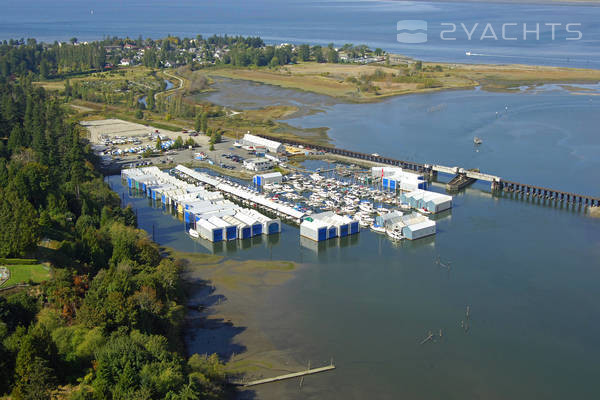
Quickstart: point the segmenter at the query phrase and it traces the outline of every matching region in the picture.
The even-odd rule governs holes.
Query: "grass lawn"
[[[45,280],[49,279],[49,267],[41,264],[35,264],[33,265],[4,265],[9,269],[10,273],[10,278],[1,286],[5,287],[14,285],[22,283],[26,283],[30,280],[37,283],[41,282]]]

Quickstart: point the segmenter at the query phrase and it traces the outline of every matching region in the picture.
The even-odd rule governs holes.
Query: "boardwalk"
[[[274,377],[257,380],[244,383],[245,382],[239,382],[235,384],[237,385],[247,387],[259,385],[298,377],[302,377],[308,375],[320,373],[336,369],[335,365],[332,364],[327,366],[311,369],[294,373],[291,373]]]

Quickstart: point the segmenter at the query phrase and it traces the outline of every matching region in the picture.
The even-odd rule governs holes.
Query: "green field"
[[[1,287],[6,287],[31,281],[38,283],[48,279],[49,277],[49,267],[39,264],[33,265],[3,265],[8,268],[10,272],[10,278]]]

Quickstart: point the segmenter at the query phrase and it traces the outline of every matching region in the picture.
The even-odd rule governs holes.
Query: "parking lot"
[[[205,163],[210,164],[233,171],[251,173],[243,167],[243,160],[256,157],[253,152],[234,145],[235,140],[227,137],[222,137],[222,142],[214,145],[214,150],[210,150],[209,137],[193,133],[169,131],[139,124],[115,119],[108,120],[85,121],[81,123],[90,133],[89,138],[96,152],[103,159],[103,165],[110,169],[122,167],[134,167],[152,165],[156,166],[189,163],[201,165]],[[144,157],[144,149],[155,149],[157,135],[160,135],[161,140],[174,140],[180,135],[184,141],[191,137],[196,142],[197,146],[191,149],[187,147],[183,149],[171,149],[156,153],[149,157]]]

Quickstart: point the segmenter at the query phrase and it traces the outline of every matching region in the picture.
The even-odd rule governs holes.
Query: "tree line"
[[[7,393],[14,399],[48,399],[57,397],[76,399],[218,399],[225,395],[225,376],[222,365],[215,355],[186,357],[182,340],[185,296],[180,276],[183,266],[182,262],[162,255],[157,245],[149,239],[145,232],[136,228],[137,218],[131,207],[122,209],[119,196],[111,190],[94,167],[96,160],[88,145],[81,139],[78,125],[71,121],[57,98],[32,84],[28,73],[18,79],[0,83],[0,257],[34,257],[52,263],[51,278],[44,283],[13,295],[0,296],[0,396]]]
[[[172,35],[162,39],[137,39],[110,37],[97,41],[81,43],[74,37],[68,42],[41,43],[33,39],[4,41],[0,43],[0,81],[4,82],[16,76],[30,76],[35,79],[65,78],[71,75],[102,70],[113,65],[117,65],[123,57],[136,57],[138,49],[143,48],[143,54],[139,61],[142,65],[153,68],[161,68],[169,64],[197,66],[198,62],[214,64],[228,64],[236,66],[278,66],[300,61],[310,61],[336,63],[343,61],[339,53],[344,53],[349,60],[372,54],[381,56],[384,52],[379,48],[372,51],[365,45],[346,44],[337,50],[332,43],[325,47],[319,45],[311,46],[307,44],[297,45],[266,46],[261,37],[221,36],[215,35],[205,38],[198,34],[195,38],[180,38]],[[131,48],[123,47],[130,44]]]
[[[73,45],[58,43],[51,44],[39,43],[32,38],[25,41],[5,41],[0,44],[0,83],[18,76],[30,76],[36,79],[46,79],[67,76],[71,74],[103,69],[106,61],[106,53],[103,45],[99,41],[87,44]]]

